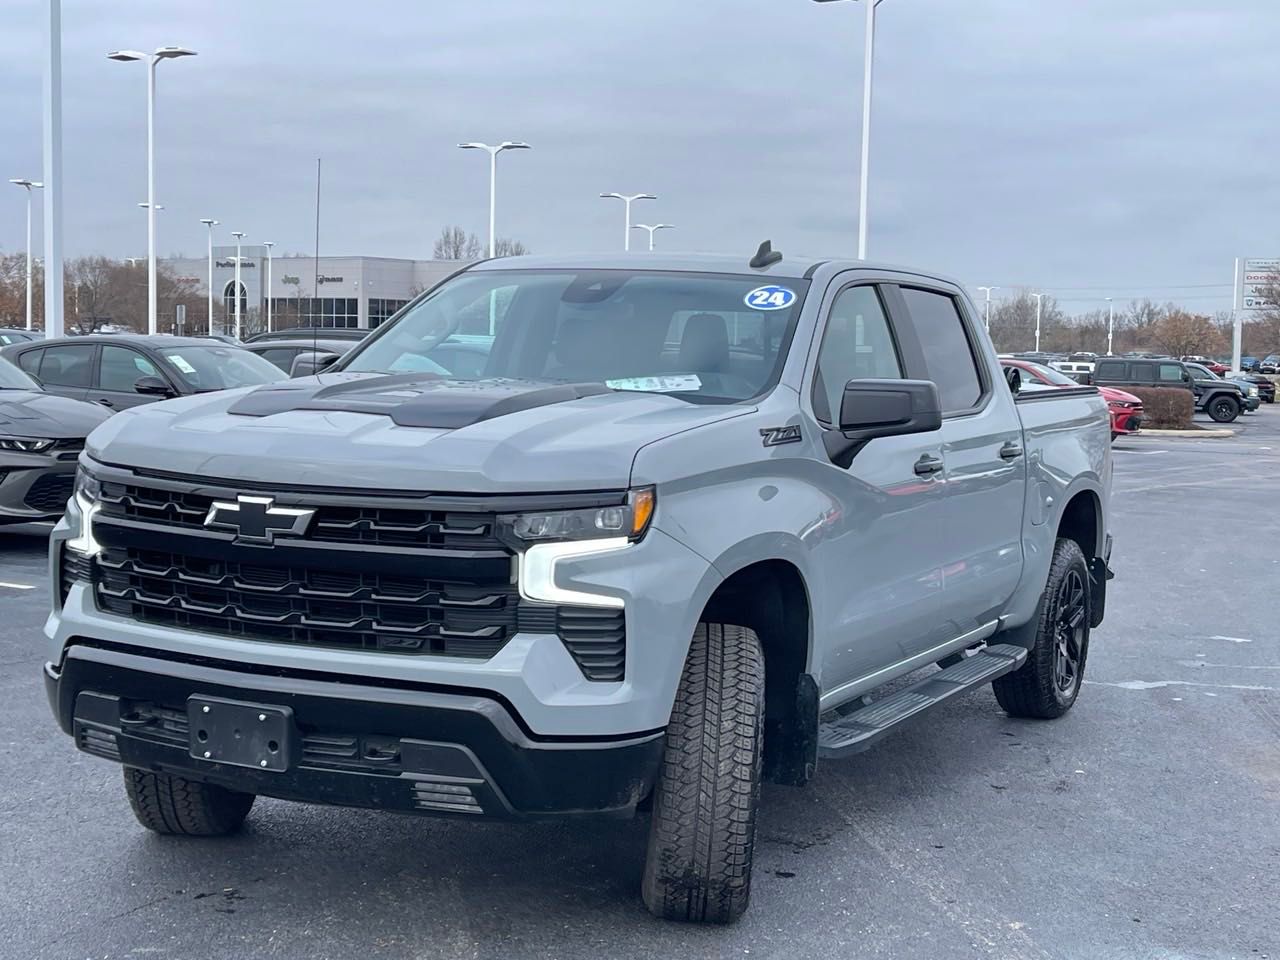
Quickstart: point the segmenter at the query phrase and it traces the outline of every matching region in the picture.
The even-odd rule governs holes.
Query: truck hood
[[[139,407],[114,416],[88,437],[87,453],[107,464],[213,479],[317,487],[414,492],[534,492],[620,489],[629,485],[634,457],[641,447],[675,434],[751,412],[752,406],[694,404],[663,394],[612,391],[602,386],[507,380],[459,381],[418,373],[402,375],[335,373],[248,389],[193,396]]]

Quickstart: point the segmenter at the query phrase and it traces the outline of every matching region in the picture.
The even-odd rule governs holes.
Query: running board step
[[[958,694],[964,693],[1021,667],[1029,652],[1021,646],[998,644],[989,646],[956,664],[931,675],[914,685],[829,722],[820,724],[818,739],[819,755],[826,758],[839,758],[856,754],[874,745],[899,725]]]

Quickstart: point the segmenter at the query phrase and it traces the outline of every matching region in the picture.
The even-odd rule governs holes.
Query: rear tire
[[[1083,552],[1074,540],[1057,539],[1048,580],[1037,610],[1037,626],[1034,643],[1022,668],[992,681],[997,702],[1010,717],[1051,719],[1062,716],[1073,706],[1080,692],[1087,658],[1092,610],[1089,571]]]
[[[1225,423],[1233,422],[1242,413],[1242,408],[1239,402],[1228,396],[1219,396],[1209,402],[1206,413],[1216,422]]]
[[[240,828],[255,800],[255,795],[240,792],[171,775],[125,767],[123,771],[126,790],[135,816],[141,825],[154,832],[167,835],[220,836],[235,832]]]
[[[701,622],[695,630],[667,730],[663,764],[656,788],[642,887],[643,899],[650,912],[663,919],[726,923],[741,917],[749,901],[756,814],[760,793],[765,692],[763,655],[755,632],[740,626]]]

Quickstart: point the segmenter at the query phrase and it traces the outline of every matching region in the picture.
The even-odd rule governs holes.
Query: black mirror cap
[[[1021,373],[1017,367],[1007,366],[1004,369],[1005,378],[1011,392],[1016,395],[1020,392],[1021,386]]]
[[[135,380],[134,389],[136,393],[144,395],[170,397],[175,396],[175,392],[167,382],[158,376],[146,375]]]
[[[321,372],[329,367],[339,359],[339,354],[323,351],[306,351],[296,356],[290,365],[289,376],[293,378],[310,376]]]
[[[933,381],[913,380],[852,380],[847,383],[843,393],[839,421],[839,431],[848,440],[867,440],[879,437],[920,433],[941,429],[942,413],[936,385]]]

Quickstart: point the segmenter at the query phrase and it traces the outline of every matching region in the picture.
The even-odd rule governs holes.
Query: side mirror
[[[322,372],[338,360],[340,355],[331,352],[321,351],[306,351],[296,356],[290,365],[289,376],[293,378],[311,376]]]
[[[846,439],[863,441],[880,437],[921,433],[940,429],[942,424],[940,403],[936,386],[932,381],[898,380],[854,380],[847,383],[844,390],[839,418],[839,429]]]
[[[1189,371],[1183,370],[1182,375],[1182,381],[1189,384],[1194,382],[1194,379],[1192,375]]]
[[[1004,370],[1005,379],[1012,394],[1016,395],[1020,392],[1021,386],[1021,374],[1019,369],[1008,365]]]
[[[135,381],[134,388],[135,392],[143,395],[169,397],[175,396],[175,392],[167,382],[158,376],[147,375],[139,378]]]

